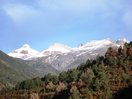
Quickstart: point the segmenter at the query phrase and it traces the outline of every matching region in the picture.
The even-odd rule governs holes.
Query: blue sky
[[[127,38],[128,40],[132,40],[132,0],[0,0],[0,50],[1,50],[8,53],[9,52],[15,49],[20,47],[24,44],[27,43],[33,48],[40,51],[47,48],[48,46],[57,42],[65,44],[74,47],[82,43],[92,40],[110,38],[114,40],[121,38]]]

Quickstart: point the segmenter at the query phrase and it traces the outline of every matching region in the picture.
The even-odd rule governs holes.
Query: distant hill
[[[48,73],[49,72],[53,72],[53,74],[55,70],[50,68],[50,67],[51,66],[46,67],[47,65],[44,67],[43,68],[45,69],[40,69],[41,71],[38,70],[39,64],[35,63],[34,65],[33,63],[33,66],[28,65],[25,60],[22,60],[17,58],[13,58],[4,53],[5,52],[0,51],[0,89],[6,87],[10,87],[8,86],[12,87],[17,83],[22,81],[28,79],[39,76],[41,77],[43,73],[43,75],[44,75]],[[50,69],[48,70],[49,67]]]
[[[25,64],[18,61],[20,60],[16,59],[15,59],[5,54],[4,52],[0,51],[0,78],[1,88],[2,86],[2,85],[6,87],[7,86],[11,86],[11,87],[15,85],[13,84],[17,84],[16,83],[26,79],[31,78],[31,75],[27,76],[28,75],[26,71],[25,72],[26,68],[27,67],[29,67]]]

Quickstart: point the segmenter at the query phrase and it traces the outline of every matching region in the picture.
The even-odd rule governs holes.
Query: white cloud
[[[39,10],[37,10],[31,6],[29,6],[21,4],[7,4],[3,6],[4,11],[15,21],[18,22],[26,20],[25,19],[33,17],[41,13]]]
[[[37,23],[48,24],[53,25],[55,23],[59,23],[59,22],[63,24],[65,22],[71,22],[72,19],[73,23],[72,21],[73,25],[78,19],[78,17],[81,21],[90,20],[91,20],[90,17],[94,17],[98,18],[99,17],[107,19],[118,16],[118,14],[119,13],[126,12],[126,9],[124,9],[124,3],[120,1],[123,1],[121,0],[35,0],[37,1],[32,1],[36,3],[32,5],[27,5],[23,3],[6,3],[3,7],[4,11],[16,22],[26,22],[27,20],[31,20],[32,24],[34,21],[34,23],[39,22]],[[130,13],[132,12],[130,11],[123,16],[123,17],[123,19],[124,23],[130,26],[132,22],[130,22],[131,17]],[[122,16],[120,16],[118,17],[122,17]]]
[[[80,16],[81,14],[90,15],[88,14],[100,13],[111,13],[111,11],[115,11],[119,8],[120,2],[120,0],[111,0],[113,1],[105,0],[56,0],[36,0],[36,4],[34,5],[27,5],[20,3],[5,4],[3,8],[8,15],[14,20],[17,22],[21,22],[27,19],[29,19],[33,17],[34,16],[38,18],[37,15],[47,16],[44,18],[48,18],[49,14],[52,13],[55,15],[59,15],[57,16],[59,17],[66,12],[66,14],[70,14],[76,16],[76,14]],[[106,14],[108,15],[110,14]],[[35,8],[36,7],[38,8]]]

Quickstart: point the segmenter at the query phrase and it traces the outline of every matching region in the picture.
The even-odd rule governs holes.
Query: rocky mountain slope
[[[8,55],[26,60],[28,65],[34,65],[36,67],[42,67],[37,69],[40,70],[42,70],[44,64],[46,64],[50,65],[55,69],[59,71],[67,70],[73,68],[77,67],[80,63],[82,63],[86,61],[86,59],[91,59],[101,55],[104,55],[107,49],[107,48],[112,47],[116,47],[123,46],[124,43],[129,41],[125,40],[127,39],[122,39],[118,40],[115,42],[110,39],[106,39],[102,40],[94,40],[85,44],[81,44],[81,46],[74,48],[69,47],[66,45],[61,44],[57,43],[56,43],[53,45],[52,45],[47,49],[40,52],[37,51],[29,47],[31,46],[27,45],[24,45],[20,48],[8,54]]]

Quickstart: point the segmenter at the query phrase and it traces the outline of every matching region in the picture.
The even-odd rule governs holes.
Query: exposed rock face
[[[24,54],[28,54],[28,51],[26,50],[21,51],[20,53]]]

